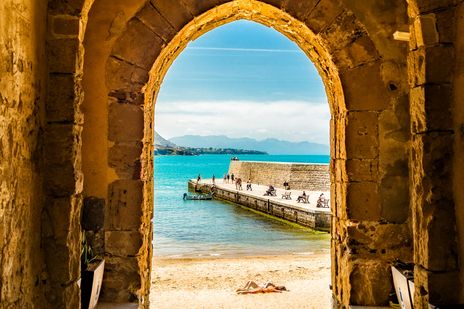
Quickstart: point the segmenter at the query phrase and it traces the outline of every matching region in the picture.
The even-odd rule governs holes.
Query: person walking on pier
[[[231,175],[231,180],[233,184],[234,182],[235,177],[233,173]]]
[[[216,179],[214,174],[213,173],[212,179],[212,183],[214,186],[215,182],[215,178]]]
[[[247,192],[248,190],[252,191],[251,179],[248,179],[246,188]]]
[[[229,173],[228,175],[227,173],[227,183],[229,183],[230,177]]]
[[[237,191],[238,190],[243,190],[242,186],[242,182],[241,178],[237,178],[235,183]]]
[[[288,181],[285,181],[283,184],[283,185],[285,189],[286,190],[290,190],[290,187]]]
[[[223,181],[223,183],[226,183],[227,181],[227,176],[228,175],[224,174]]]

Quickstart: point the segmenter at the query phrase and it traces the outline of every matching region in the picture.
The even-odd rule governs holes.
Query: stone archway
[[[103,297],[118,301],[140,301],[142,307],[146,305],[150,273],[146,268],[149,258],[150,213],[142,213],[144,183],[149,188],[150,161],[141,162],[141,151],[151,146],[143,144],[144,128],[148,129],[152,119],[144,123],[143,108],[152,104],[143,88],[150,79],[149,72],[161,52],[185,26],[204,13],[214,16],[217,6],[236,3],[253,18],[254,5],[273,7],[277,17],[289,16],[310,29],[338,72],[344,101],[344,116],[333,120],[333,130],[332,193],[338,196],[333,206],[332,280],[336,297],[341,304],[382,304],[389,289],[388,267],[394,258],[414,259],[416,270],[416,306],[425,308],[428,303],[448,304],[464,302],[464,196],[463,192],[464,110],[462,102],[464,85],[463,0],[381,0],[363,1],[341,0],[266,0],[258,1],[206,0],[6,0],[0,5],[2,50],[0,94],[2,124],[0,154],[2,159],[0,173],[1,190],[0,217],[2,221],[0,297],[2,304],[60,308],[79,307],[80,221],[83,204],[104,214],[106,218],[94,223],[97,247],[108,257],[108,269]],[[410,28],[411,44],[392,40],[392,33]],[[126,130],[114,131],[119,128],[112,124],[110,137],[108,118],[109,112],[123,125],[133,122]],[[123,47],[130,43],[131,33],[145,36],[126,53]],[[142,215],[125,218],[124,213],[134,214],[132,210]],[[108,73],[117,83],[106,83]],[[106,71],[110,61],[114,70]],[[292,38],[302,34],[296,29]]]
[[[83,136],[83,166],[87,181],[84,188],[87,198],[100,199],[107,212],[103,232],[103,249],[108,258],[110,274],[106,277],[104,296],[114,300],[129,300],[139,297],[143,303],[149,290],[152,199],[152,137],[153,107],[159,85],[170,63],[190,40],[223,23],[242,18],[253,20],[273,27],[296,42],[316,65],[326,85],[332,112],[332,193],[336,198],[333,203],[332,278],[335,296],[341,304],[382,304],[386,302],[390,288],[389,265],[395,258],[411,259],[409,225],[408,175],[407,170],[409,130],[407,83],[402,77],[406,68],[406,47],[389,36],[398,24],[407,24],[405,5],[387,6],[372,3],[363,7],[325,0],[317,2],[275,1],[271,4],[249,0],[199,2],[195,1],[135,1],[130,8],[121,3],[111,3],[101,0],[92,7],[86,39],[86,60],[84,90],[90,92],[83,105],[86,121]]]

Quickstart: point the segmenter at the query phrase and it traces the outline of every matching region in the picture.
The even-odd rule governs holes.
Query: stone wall
[[[306,189],[312,191],[330,191],[330,173],[328,164],[315,164],[293,163],[269,162],[247,161],[231,161],[229,167],[229,174],[234,174],[236,178],[239,177],[245,182],[249,179],[254,183],[267,185],[272,184],[273,186],[282,188],[285,181],[287,181],[292,189]]]
[[[47,274],[43,266],[44,262],[41,247],[41,221],[43,201],[43,161],[42,148],[44,125],[45,93],[47,84],[45,46],[46,0],[1,0],[0,5],[0,308],[46,308],[44,287],[47,283]],[[58,235],[62,228],[54,230]]]

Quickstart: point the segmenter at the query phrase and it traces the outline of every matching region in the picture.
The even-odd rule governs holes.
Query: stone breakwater
[[[329,208],[316,208],[316,201],[320,193],[324,193],[329,198],[329,192],[313,191],[305,191],[309,196],[310,204],[298,203],[296,201],[298,194],[297,190],[292,190],[292,201],[280,198],[286,190],[277,188],[277,196],[263,196],[267,186],[252,184],[253,191],[237,190],[233,184],[215,183],[216,190],[214,198],[220,200],[231,202],[265,214],[320,231],[330,231],[331,214]],[[195,191],[195,188],[203,193],[207,193],[211,192],[212,183],[210,179],[201,181],[197,184],[196,180],[189,180],[188,185],[189,191]]]
[[[316,191],[330,191],[330,181],[329,164],[323,164],[288,163],[272,162],[242,161],[230,161],[229,174],[234,174],[236,178],[240,177],[244,183],[249,179],[253,183],[267,185],[272,185],[276,187],[281,187],[286,180],[292,189]]]

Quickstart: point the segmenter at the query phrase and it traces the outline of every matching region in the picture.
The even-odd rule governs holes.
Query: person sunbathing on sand
[[[245,288],[238,289],[236,290],[237,294],[248,294],[269,293],[280,293],[283,291],[287,291],[287,289],[283,286],[277,286],[270,282],[265,283],[261,285],[256,284],[254,281],[248,281],[244,287]]]

